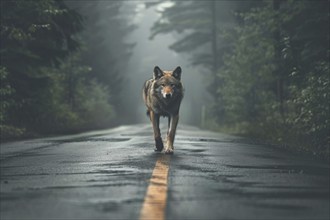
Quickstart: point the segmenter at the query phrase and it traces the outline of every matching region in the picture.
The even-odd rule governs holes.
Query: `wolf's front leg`
[[[174,152],[174,146],[173,146],[176,130],[179,118],[179,115],[172,115],[171,118],[170,122],[169,131],[167,137],[167,141],[165,151],[166,154],[173,154]]]
[[[159,152],[163,150],[163,144],[160,132],[159,126],[159,122],[160,116],[152,111],[150,111],[150,119],[152,123],[154,132],[155,146],[157,147],[154,150]]]

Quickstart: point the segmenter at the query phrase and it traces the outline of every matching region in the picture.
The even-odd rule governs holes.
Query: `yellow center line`
[[[165,213],[167,197],[167,184],[169,167],[170,155],[162,155],[158,159],[154,168],[146,194],[142,208],[140,214],[140,220],[165,220]]]

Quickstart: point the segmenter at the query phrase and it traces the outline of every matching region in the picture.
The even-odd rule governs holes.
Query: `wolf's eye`
[[[161,84],[162,87],[165,87],[165,84]]]

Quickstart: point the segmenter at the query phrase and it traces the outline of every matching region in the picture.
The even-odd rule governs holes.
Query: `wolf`
[[[155,151],[161,152],[164,147],[160,132],[159,123],[160,116],[168,117],[168,123],[167,138],[165,148],[165,154],[174,154],[174,149],[173,145],[177,126],[179,119],[179,113],[180,105],[184,95],[183,85],[181,81],[181,76],[182,70],[180,66],[176,67],[173,71],[165,71],[161,70],[158,66],[155,66],[153,72],[153,77],[145,82],[143,86],[143,99],[145,104],[147,108],[147,114],[150,118],[153,128],[155,144]]]

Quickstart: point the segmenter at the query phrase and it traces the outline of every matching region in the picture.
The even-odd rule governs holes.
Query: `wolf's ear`
[[[173,77],[179,80],[181,80],[181,74],[182,70],[180,66],[179,66],[173,71],[172,75]]]
[[[162,70],[157,66],[155,66],[154,69],[153,77],[154,79],[158,79],[162,77],[164,74]]]

